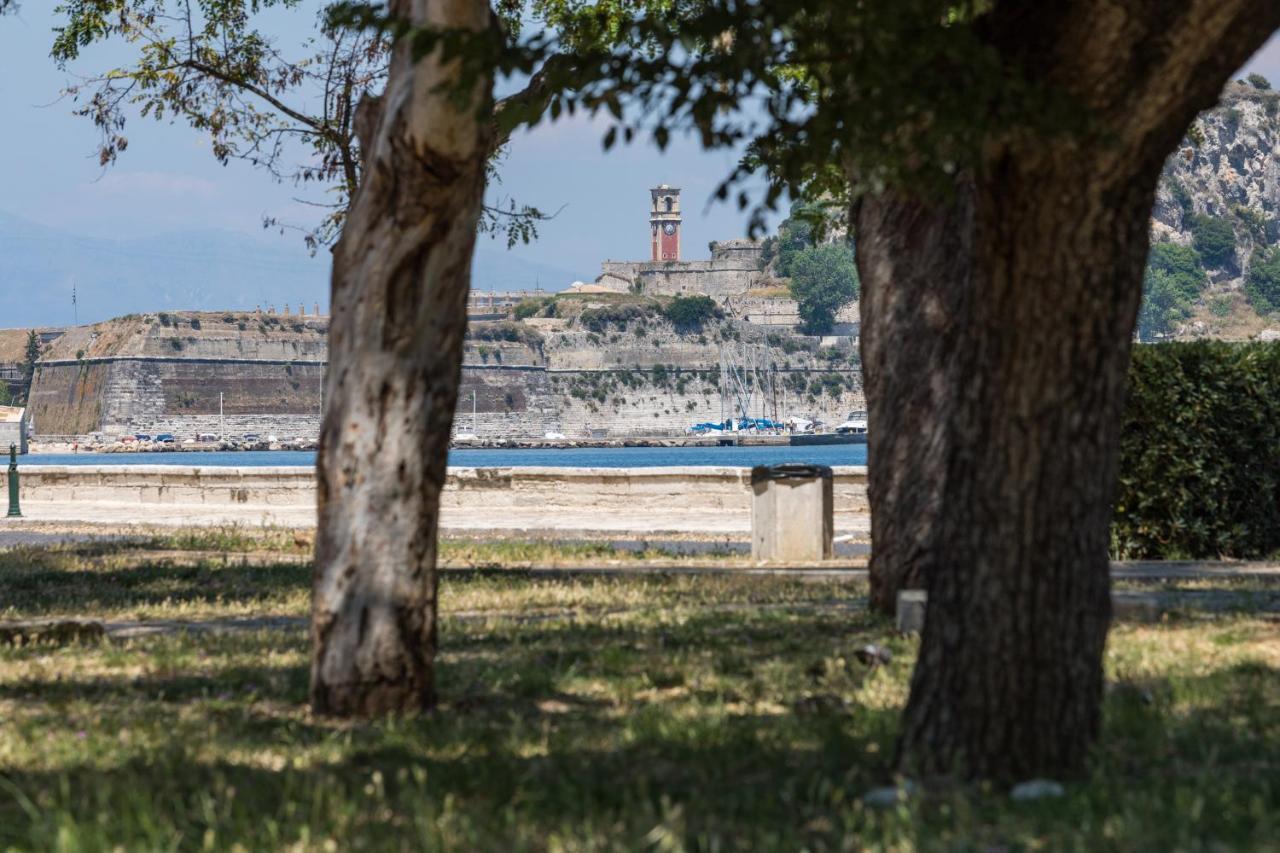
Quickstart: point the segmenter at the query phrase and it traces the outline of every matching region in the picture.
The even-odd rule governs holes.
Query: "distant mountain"
[[[599,269],[577,271],[525,259],[520,257],[520,248],[507,251],[502,242],[491,240],[482,235],[478,241],[473,268],[473,289],[489,291],[532,290],[538,286],[545,290],[563,290],[578,280],[593,281],[599,273]]]
[[[144,239],[118,240],[87,237],[0,213],[0,327],[72,324],[72,287],[76,292],[79,322],[87,323],[131,313],[164,310],[252,309],[257,305],[296,303],[327,303],[327,258],[310,258],[302,247],[282,239],[278,244],[238,234],[213,230],[175,232]]]
[[[251,310],[256,306],[306,304],[308,312],[317,301],[327,311],[330,261],[326,251],[311,258],[298,240],[286,237],[275,240],[216,230],[180,231],[142,239],[118,240],[89,237],[42,225],[0,211],[0,328],[64,325],[73,323],[72,290],[74,284],[80,324],[94,322],[126,314],[171,310]],[[477,250],[474,287],[485,290],[557,289],[565,288],[581,275],[549,265],[524,260],[494,244],[492,248],[481,241]]]

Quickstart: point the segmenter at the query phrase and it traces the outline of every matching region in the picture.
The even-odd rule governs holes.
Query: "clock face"
[[[664,227],[664,232],[668,235],[673,235],[676,229],[674,223],[667,223]]]

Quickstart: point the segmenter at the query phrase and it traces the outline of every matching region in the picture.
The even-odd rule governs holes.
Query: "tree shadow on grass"
[[[4,566],[5,604],[25,617],[38,617],[48,613],[74,613],[97,614],[130,608],[199,603],[249,604],[293,593],[305,594],[311,583],[310,566],[293,564],[240,565],[208,561],[187,565],[175,565],[163,561],[143,562],[127,567],[85,568],[53,561],[37,561]]]
[[[799,620],[794,629],[814,639],[799,667],[771,677],[740,662],[784,658],[775,618],[702,614],[668,626],[528,625],[501,644],[501,654],[479,656],[457,649],[467,637],[457,635],[440,660],[441,706],[436,713],[364,724],[313,718],[305,712],[306,667],[242,663],[269,635],[220,637],[206,660],[195,659],[195,638],[165,638],[170,662],[164,673],[137,678],[48,676],[0,686],[0,699],[22,711],[24,731],[49,732],[64,740],[89,725],[85,750],[101,757],[55,771],[0,769],[0,844],[39,847],[67,823],[101,841],[147,847],[197,844],[210,827],[253,848],[279,846],[281,839],[263,835],[271,825],[291,839],[305,830],[371,846],[404,847],[408,833],[439,833],[444,846],[543,846],[549,832],[638,842],[683,802],[698,814],[681,820],[745,840],[766,820],[790,822],[836,789],[852,790],[885,773],[883,744],[893,713],[839,704],[793,711],[789,701],[821,686],[803,670],[840,647],[845,638],[821,620]],[[114,734],[122,729],[143,747],[115,751]],[[21,799],[42,804],[34,813],[23,808]],[[236,662],[218,665],[218,650]]]
[[[1064,799],[1028,804],[1012,804],[1002,793],[960,788],[910,808],[909,813],[879,815],[855,805],[860,793],[891,778],[885,739],[894,733],[896,710],[861,709],[852,714],[714,713],[715,709],[642,707],[623,720],[596,703],[547,712],[548,695],[465,713],[449,707],[438,714],[354,727],[289,720],[224,745],[229,720],[216,719],[215,755],[237,745],[239,759],[197,759],[184,749],[162,750],[112,766],[88,762],[54,772],[0,770],[0,844],[37,847],[68,826],[102,841],[141,847],[165,839],[193,847],[212,830],[222,846],[275,847],[304,836],[371,848],[438,847],[480,849],[546,848],[550,839],[592,847],[647,847],[662,833],[671,846],[694,848],[838,848],[853,839],[874,847],[890,831],[907,847],[1021,846],[1068,838],[1080,846],[1114,849],[1259,846],[1272,838],[1280,808],[1280,788],[1256,771],[1276,766],[1278,745],[1267,739],[1267,705],[1278,670],[1250,664],[1227,668],[1181,689],[1224,691],[1221,703],[1181,713],[1146,704],[1144,727],[1162,729],[1167,748],[1142,751],[1125,773],[1101,759],[1091,781],[1071,784]],[[1115,749],[1136,747],[1126,732],[1109,723],[1107,736]],[[313,748],[305,767],[272,757]],[[1194,761],[1212,742],[1213,759],[1198,767]]]
[[[86,846],[165,847],[201,845],[212,830],[218,847],[276,848],[304,837],[370,847],[546,848],[554,837],[569,846],[654,846],[662,837],[676,847],[838,847],[852,835],[873,846],[888,822],[853,805],[865,789],[888,782],[898,711],[888,703],[802,702],[814,696],[848,696],[872,674],[844,656],[862,642],[884,640],[885,625],[810,615],[697,613],[669,623],[507,625],[499,635],[477,626],[447,631],[440,661],[441,708],[432,714],[358,724],[315,718],[305,713],[306,666],[243,662],[257,653],[305,651],[305,638],[263,634],[140,642],[137,649],[168,649],[166,671],[138,679],[52,676],[2,686],[0,700],[29,709],[34,702],[48,705],[25,723],[65,739],[75,726],[91,725],[86,758],[51,769],[0,769],[0,846],[50,847],[60,831],[83,834]],[[1074,784],[1062,801],[1022,807],[969,791],[964,809],[945,797],[905,816],[895,830],[915,846],[961,846],[969,839],[1038,843],[1065,832],[1113,849],[1249,846],[1280,810],[1280,787],[1266,781],[1280,765],[1277,708],[1280,670],[1249,661],[1199,676],[1115,693],[1107,700],[1105,736],[1090,785]],[[124,729],[145,746],[113,752],[108,738]],[[894,678],[903,678],[909,655],[897,644]]]

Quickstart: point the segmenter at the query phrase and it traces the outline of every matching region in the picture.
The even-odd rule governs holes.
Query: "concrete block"
[[[833,552],[833,479],[831,469],[824,466],[779,465],[775,466],[759,466],[752,471],[752,554],[754,560],[799,562],[829,559]]]
[[[1161,621],[1165,613],[1162,600],[1158,594],[1132,591],[1112,591],[1112,619],[1117,622],[1146,623],[1155,623]]]
[[[898,593],[896,611],[896,623],[898,631],[905,634],[918,633],[922,632],[925,622],[927,599],[927,592],[923,590],[903,590]]]

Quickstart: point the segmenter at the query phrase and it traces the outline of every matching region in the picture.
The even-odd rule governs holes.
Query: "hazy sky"
[[[273,184],[266,175],[242,163],[217,165],[201,136],[187,127],[133,118],[125,131],[131,143],[116,165],[104,172],[94,159],[96,132],[88,120],[70,115],[74,105],[58,96],[75,72],[101,71],[128,56],[121,47],[91,50],[70,73],[59,70],[48,57],[55,0],[26,0],[19,15],[0,21],[0,51],[7,74],[0,75],[0,115],[5,115],[5,132],[0,135],[0,162],[4,163],[0,210],[44,224],[99,237],[138,238],[170,231],[210,228],[246,233],[262,240],[297,241],[296,235],[262,231],[263,215],[304,223],[315,213],[293,200],[295,188]],[[679,140],[663,154],[646,144],[602,152],[600,127],[580,118],[542,126],[514,138],[498,191],[547,210],[565,208],[555,220],[544,225],[538,243],[515,250],[520,256],[594,278],[602,259],[638,259],[647,256],[647,187],[663,182],[683,187],[686,216],[685,255],[705,258],[707,241],[742,235],[746,216],[727,204],[706,205],[712,191],[736,159],[729,152],[703,153],[691,141]],[[299,43],[312,28],[309,13],[274,13],[270,20],[282,44]],[[1274,38],[1247,67],[1280,82],[1280,43]]]
[[[87,119],[71,115],[74,105],[58,96],[77,71],[86,74],[124,62],[128,54],[119,47],[91,49],[69,72],[60,71],[49,58],[54,0],[27,0],[18,16],[0,21],[0,50],[6,69],[21,69],[21,73],[0,75],[0,115],[6,116],[6,132],[0,135],[0,162],[7,163],[0,209],[36,222],[101,237],[131,238],[180,229],[207,227],[251,233],[264,239],[298,241],[298,236],[262,232],[264,214],[286,221],[309,221],[315,212],[294,201],[295,187],[273,184],[265,174],[243,163],[217,164],[200,134],[185,126],[132,118],[125,130],[130,147],[105,173],[95,159],[96,130]],[[648,188],[663,182],[682,187],[686,217],[684,248],[689,257],[706,257],[708,241],[742,236],[747,218],[729,204],[706,205],[713,189],[737,161],[729,152],[705,153],[689,140],[677,139],[664,154],[647,144],[601,151],[602,129],[580,116],[518,134],[512,141],[496,192],[547,211],[564,210],[541,228],[541,239],[534,245],[515,249],[516,254],[594,278],[603,259],[644,259],[648,253]],[[298,43],[309,34],[313,18],[305,12],[270,14],[281,44]],[[485,249],[505,248],[505,243],[487,242]]]

